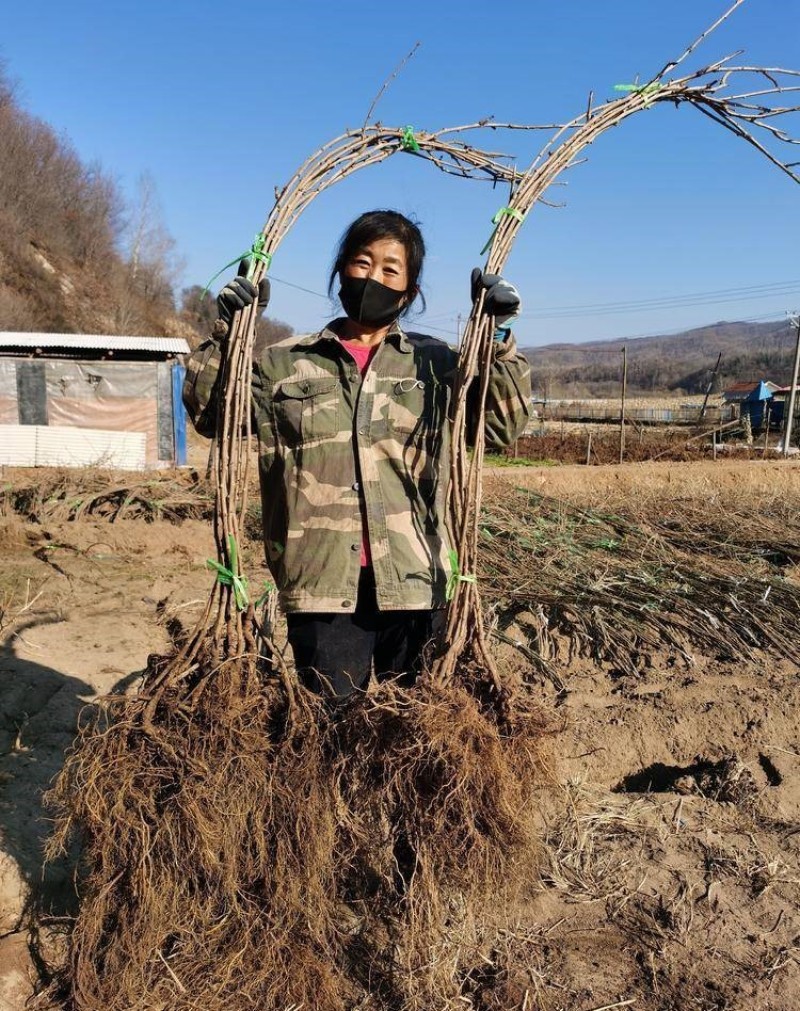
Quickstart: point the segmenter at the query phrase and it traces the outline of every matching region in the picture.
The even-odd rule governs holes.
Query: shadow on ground
[[[43,806],[43,796],[63,766],[66,754],[75,737],[80,712],[94,694],[92,687],[85,681],[20,656],[16,648],[27,630],[64,620],[58,612],[46,612],[19,628],[0,647],[0,852],[14,862],[4,868],[1,899],[4,929],[19,927],[24,911],[19,895],[27,895],[29,905],[48,917],[68,915],[75,910],[74,855],[44,866],[44,846],[52,827],[49,814]],[[125,689],[122,681],[114,690]]]

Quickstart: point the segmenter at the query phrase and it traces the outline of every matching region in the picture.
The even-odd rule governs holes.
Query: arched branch
[[[618,85],[625,95],[596,106],[591,95],[585,112],[558,128],[517,182],[493,235],[485,269],[493,273],[502,272],[524,219],[566,169],[575,164],[586,147],[631,116],[652,109],[661,103],[692,107],[755,148],[765,159],[798,183],[797,161],[790,161],[779,152],[782,145],[796,146],[800,141],[784,124],[800,111],[799,104],[786,104],[785,96],[797,93],[800,71],[735,63],[741,53],[737,51],[678,78],[668,78],[745,0],[737,0],[711,26],[645,84]],[[465,328],[455,392],[455,412],[449,502],[460,572],[476,572],[483,445],[469,449],[467,442],[467,391],[476,375],[482,377],[482,396],[478,422],[480,431],[485,418],[484,401],[493,351],[493,321],[482,313],[482,296],[474,306]],[[450,610],[446,637],[447,651],[436,663],[434,675],[446,683],[454,677],[457,666],[467,670],[471,661],[502,697],[501,682],[486,646],[479,591],[476,584],[459,581]]]

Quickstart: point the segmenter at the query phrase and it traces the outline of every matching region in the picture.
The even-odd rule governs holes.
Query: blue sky
[[[155,179],[166,224],[185,263],[181,284],[202,283],[250,242],[272,206],[273,192],[318,145],[361,122],[382,80],[418,40],[422,46],[380,102],[376,116],[387,125],[435,129],[493,115],[499,120],[538,123],[568,120],[583,110],[590,89],[598,100],[614,96],[613,84],[648,77],[721,13],[727,0],[527,0],[473,5],[447,0],[368,3],[363,0],[225,3],[208,0],[138,0],[14,3],[7,2],[0,53],[25,108],[68,136],[84,160],[98,160],[129,195],[143,171]],[[516,328],[522,345],[672,332],[718,320],[775,316],[800,306],[800,188],[740,141],[688,108],[649,109],[602,137],[557,193],[566,208],[537,207],[520,233],[506,272],[522,291],[525,312]],[[443,177],[419,159],[400,154],[324,193],[288,236],[272,263],[275,278],[324,293],[334,244],[347,223],[364,209],[390,206],[419,219],[430,250],[423,281],[429,309],[413,325],[447,337],[468,307],[468,278],[505,195],[489,185]],[[693,67],[743,47],[750,63],[799,68],[800,5],[793,0],[748,0],[695,55]],[[276,281],[269,313],[301,330],[316,328],[335,312],[328,300]],[[529,163],[544,137],[519,134],[487,136],[484,143],[513,153],[522,167]]]

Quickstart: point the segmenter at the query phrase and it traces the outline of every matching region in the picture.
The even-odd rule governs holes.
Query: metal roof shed
[[[762,428],[765,420],[765,402],[772,400],[774,384],[760,380],[754,387],[746,398],[741,402],[740,413],[741,417],[749,416],[751,424],[755,430]]]
[[[185,370],[180,357],[190,351],[184,339],[106,335],[55,334],[0,332],[0,464],[16,466],[102,466],[139,469],[184,465],[186,458],[186,421],[180,394]]]
[[[749,399],[756,391],[763,392],[762,387],[766,388],[769,396],[778,388],[776,384],[768,380],[746,380],[733,383],[723,391],[723,398],[726,403],[741,402]],[[754,399],[765,399],[759,396]]]

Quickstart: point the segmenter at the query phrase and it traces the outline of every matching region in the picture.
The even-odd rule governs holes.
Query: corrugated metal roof
[[[83,349],[115,351],[149,351],[170,354],[188,354],[190,350],[188,343],[183,338],[136,336],[68,334],[18,332],[0,332],[0,348],[34,348]]]
[[[747,380],[745,381],[739,381],[735,382],[726,388],[724,392],[725,394],[734,393],[747,393],[753,390],[758,384],[759,380]]]

